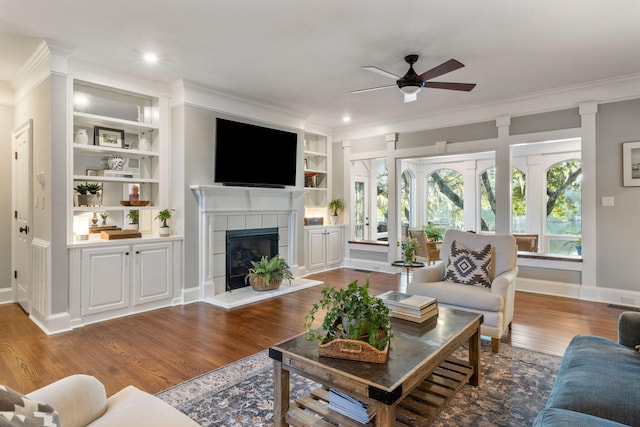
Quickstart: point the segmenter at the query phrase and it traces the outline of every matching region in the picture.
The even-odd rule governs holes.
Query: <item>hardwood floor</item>
[[[203,373],[243,358],[303,331],[303,319],[313,303],[319,299],[322,285],[229,311],[203,303],[167,308],[86,326],[70,332],[48,336],[32,323],[17,304],[0,305],[0,382],[25,393],[73,373],[87,373],[95,376],[104,383],[109,396],[130,383],[148,392],[154,393]],[[570,339],[577,334],[594,334],[617,340],[617,318],[623,310],[603,304],[518,292],[516,297],[515,316],[511,333],[503,338],[502,342],[555,355],[562,355]],[[369,277],[373,293],[377,294],[387,290],[404,290],[406,275],[370,272]],[[341,286],[357,278],[363,284],[367,273],[350,269],[339,269],[310,276],[333,286]]]

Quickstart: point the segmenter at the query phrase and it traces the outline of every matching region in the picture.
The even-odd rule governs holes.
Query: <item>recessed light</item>
[[[148,63],[157,63],[159,58],[158,57],[156,54],[149,52],[148,52],[143,55],[144,60]]]
[[[351,121],[351,117],[349,116],[343,116],[342,121],[345,123],[349,123]]]

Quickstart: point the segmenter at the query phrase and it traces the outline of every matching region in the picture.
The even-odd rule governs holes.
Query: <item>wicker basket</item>
[[[259,276],[251,275],[249,277],[249,282],[253,289],[257,291],[266,291],[273,290],[279,288],[282,282],[282,279],[271,278],[269,283],[265,283],[263,277]]]
[[[319,343],[319,356],[358,361],[376,363],[385,363],[389,352],[389,344],[388,342],[384,350],[379,350],[364,341],[345,339],[335,339],[327,343]]]

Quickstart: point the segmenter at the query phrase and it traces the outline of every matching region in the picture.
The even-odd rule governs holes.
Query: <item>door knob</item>
[[[29,228],[28,226],[24,226],[26,227],[21,227],[19,228],[19,232],[25,232],[23,233],[28,234]]]

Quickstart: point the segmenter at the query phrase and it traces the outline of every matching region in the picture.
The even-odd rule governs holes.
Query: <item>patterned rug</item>
[[[531,425],[537,414],[544,406],[562,358],[500,344],[500,352],[496,354],[490,351],[490,343],[483,341],[481,385],[477,387],[466,385],[443,410],[432,425],[437,427],[456,426],[524,426]],[[202,426],[253,426],[257,427],[272,426],[273,408],[272,362],[264,351],[200,376],[161,392],[157,396],[188,415]],[[295,399],[308,394],[317,384],[292,373],[291,378],[291,398]],[[456,353],[456,357],[465,358],[467,353],[465,348]]]

